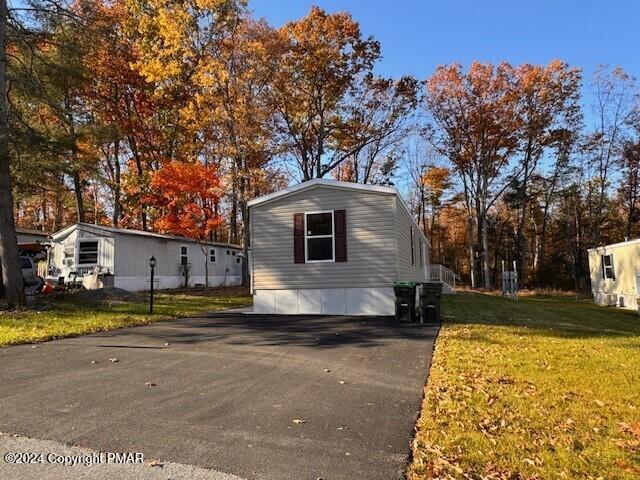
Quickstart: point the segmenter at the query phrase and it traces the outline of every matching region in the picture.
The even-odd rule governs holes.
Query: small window
[[[333,219],[333,211],[325,212],[309,213],[305,214],[306,259],[308,262],[321,261],[334,261],[334,242]]]
[[[180,250],[180,264],[183,265],[187,265],[188,263],[188,246],[185,245],[181,245]]]
[[[615,279],[615,275],[613,263],[613,254],[607,255],[602,255],[602,268],[603,278],[608,279]]]
[[[98,258],[98,240],[91,240],[89,241],[80,241],[78,248],[78,265],[93,265],[97,264]]]
[[[236,263],[239,264],[241,263],[241,259],[240,258],[236,258]]]
[[[215,263],[216,261],[216,252],[215,248],[210,248],[209,253],[209,262],[211,263]]]
[[[232,256],[236,256],[236,251],[232,251]]]
[[[415,265],[415,245],[414,230],[412,226],[410,229],[410,237],[411,257],[411,265]]]
[[[230,255],[230,250],[226,250],[226,254],[229,255]]]

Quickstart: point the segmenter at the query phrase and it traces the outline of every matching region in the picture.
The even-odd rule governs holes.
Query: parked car
[[[19,261],[22,274],[24,280],[25,292],[28,295],[32,295],[39,292],[45,283],[43,279],[37,275],[37,267],[32,257],[25,255],[19,256]]]

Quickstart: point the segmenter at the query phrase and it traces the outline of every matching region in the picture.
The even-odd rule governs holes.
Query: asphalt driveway
[[[220,314],[206,318],[192,318],[31,345],[0,348],[0,430],[38,439],[48,439],[105,452],[143,452],[146,457],[217,470],[249,479],[400,479],[406,464],[437,328],[414,325],[397,326],[387,317],[294,317]]]

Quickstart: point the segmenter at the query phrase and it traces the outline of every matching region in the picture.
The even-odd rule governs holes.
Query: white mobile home
[[[413,219],[404,201],[394,188],[366,185],[322,179],[316,179],[249,201],[251,229],[250,265],[255,313],[307,314],[392,315],[394,311],[393,282],[398,280],[424,282],[430,279],[430,252],[428,240]]]
[[[242,283],[242,259],[241,250],[238,246],[209,242],[198,242],[189,238],[142,231],[96,225],[77,223],[55,233],[51,236],[52,244],[49,261],[49,277],[66,281],[80,279],[99,266],[100,272],[113,280],[113,286],[132,291],[149,290],[149,277],[150,271],[149,260],[152,255],[157,259],[154,287],[161,289],[182,287],[185,283],[185,269],[189,286],[205,285],[207,274],[209,286],[238,285]]]
[[[592,293],[595,302],[602,305],[615,306],[628,309],[638,309],[640,296],[640,238],[600,247],[588,249]]]

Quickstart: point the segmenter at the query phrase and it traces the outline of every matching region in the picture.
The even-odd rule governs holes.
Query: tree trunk
[[[482,228],[481,237],[482,259],[483,281],[484,289],[489,290],[491,287],[491,283],[489,263],[489,256],[488,233],[487,216],[486,211],[482,216],[481,222]]]
[[[476,269],[474,241],[474,236],[473,219],[469,216],[467,223],[468,250],[469,254],[470,274],[470,280],[472,288],[476,288]]]
[[[8,103],[6,95],[6,76],[7,70],[6,47],[7,23],[7,5],[6,0],[0,0],[0,263],[5,301],[9,307],[20,306],[23,302],[23,278],[19,263],[19,257],[13,213],[13,202],[9,161],[8,140]]]
[[[244,176],[240,180],[240,205],[243,228],[243,246],[244,258],[242,264],[242,283],[245,288],[250,288],[249,250],[250,246],[250,220],[246,197],[246,180]]]
[[[121,167],[119,161],[119,147],[120,143],[118,139],[114,143],[114,199],[113,222],[114,227],[119,227],[119,220],[121,216]]]
[[[231,209],[229,221],[229,242],[233,244],[238,244],[238,221],[237,223],[238,215],[238,181],[237,176],[243,172],[238,172],[238,168],[232,175]]]
[[[75,170],[72,175],[74,186],[74,191],[76,203],[76,214],[77,222],[85,222],[85,213],[82,195],[82,185],[79,171]]]

